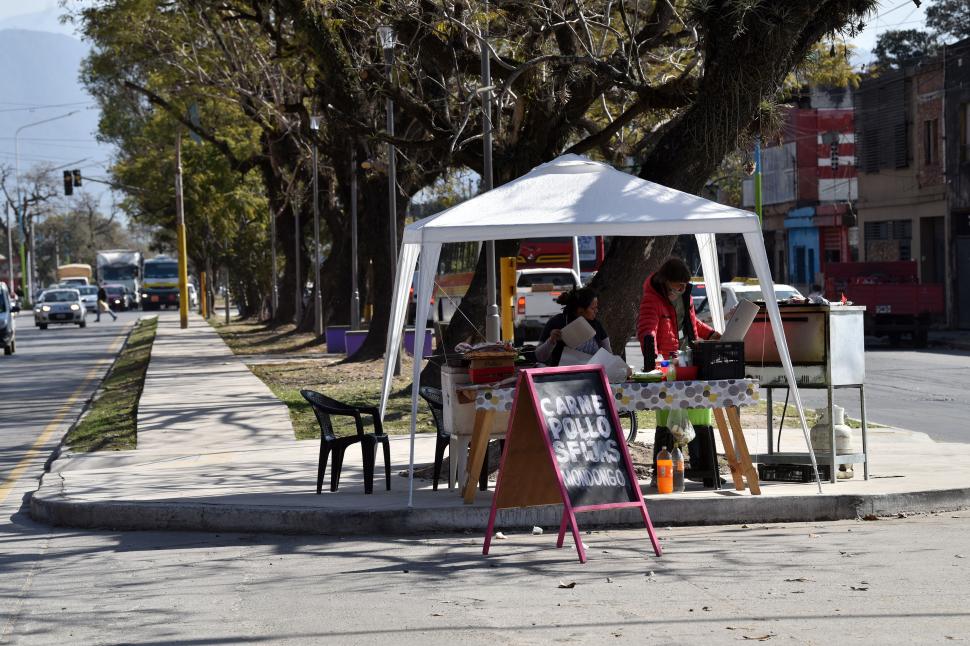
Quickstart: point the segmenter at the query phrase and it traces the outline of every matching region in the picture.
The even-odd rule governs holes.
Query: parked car
[[[99,290],[97,286],[86,286],[78,286],[74,287],[80,294],[85,307],[88,312],[95,313],[98,305],[98,300],[97,298]]]
[[[538,339],[547,321],[562,311],[562,306],[555,302],[561,293],[576,288],[580,283],[580,277],[570,268],[548,268],[546,269],[525,269],[516,271],[517,291],[514,322],[516,343]]]
[[[725,320],[728,320],[741,300],[754,301],[763,301],[764,295],[758,282],[753,280],[738,280],[721,283],[721,296]],[[791,300],[804,300],[804,296],[794,286],[775,283],[774,288],[776,300],[780,302]],[[710,325],[713,323],[706,296],[700,304],[695,300],[695,312],[700,320]],[[698,295],[695,290],[694,295]]]
[[[47,328],[49,324],[76,324],[82,328],[86,327],[86,308],[77,289],[56,289],[44,291],[34,308],[35,325],[43,330]]]
[[[13,301],[5,283],[0,283],[0,347],[2,347],[5,355],[11,355],[16,351],[15,318],[14,314],[20,311],[19,305]]]
[[[130,310],[133,302],[131,295],[124,285],[109,284],[104,286],[108,299],[109,306],[115,311]]]

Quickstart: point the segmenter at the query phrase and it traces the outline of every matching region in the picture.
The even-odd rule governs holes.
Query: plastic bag
[[[687,409],[678,409],[670,411],[667,421],[667,426],[674,438],[674,445],[682,448],[695,438],[695,430],[689,418]]]

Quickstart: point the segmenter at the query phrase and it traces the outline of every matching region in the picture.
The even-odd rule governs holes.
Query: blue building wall
[[[815,207],[803,207],[790,210],[785,221],[788,243],[787,249],[788,255],[789,281],[797,286],[809,286],[815,281],[815,274],[820,271],[820,252],[819,229],[812,223],[815,212]]]

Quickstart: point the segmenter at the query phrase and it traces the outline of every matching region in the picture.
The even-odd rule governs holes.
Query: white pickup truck
[[[516,271],[517,291],[514,323],[516,343],[537,340],[548,319],[562,311],[562,306],[555,301],[562,292],[571,290],[580,285],[580,277],[570,268],[542,268],[540,269],[525,269]]]

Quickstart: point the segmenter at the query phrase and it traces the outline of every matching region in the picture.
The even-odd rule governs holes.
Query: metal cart
[[[823,389],[827,391],[828,420],[833,421],[833,395],[835,389],[853,388],[858,390],[860,399],[862,452],[837,455],[834,425],[832,423],[831,451],[824,455],[816,453],[818,465],[830,465],[830,482],[836,482],[838,465],[863,463],[864,479],[869,479],[866,412],[864,389],[865,368],[863,318],[865,306],[781,305],[780,310],[798,389]],[[773,444],[773,390],[790,388],[782,367],[766,312],[763,307],[745,337],[745,374],[760,380],[761,388],[766,391],[768,453],[758,455],[755,460],[763,464],[812,464],[809,452],[775,452]]]

